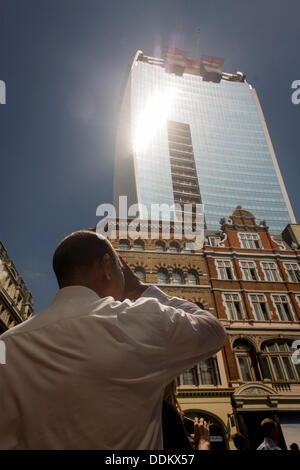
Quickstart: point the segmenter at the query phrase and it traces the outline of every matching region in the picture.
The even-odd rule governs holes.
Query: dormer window
[[[143,251],[144,249],[144,242],[142,240],[138,239],[134,241],[134,243],[133,247],[134,251]]]
[[[254,233],[240,233],[238,234],[240,241],[240,243],[242,248],[251,249],[261,249],[262,247],[260,239],[258,234]]]
[[[119,250],[125,251],[130,250],[130,245],[128,241],[129,240],[124,239],[120,239],[122,240],[119,240]]]
[[[218,247],[219,243],[221,240],[221,238],[219,237],[214,236],[210,236],[209,238],[208,236],[209,245],[213,247]]]

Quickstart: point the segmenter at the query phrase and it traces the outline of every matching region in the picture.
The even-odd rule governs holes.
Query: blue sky
[[[122,85],[137,48],[153,56],[170,44],[193,52],[195,32],[198,27],[201,31],[199,52],[225,58],[223,70],[229,72],[240,70],[247,74],[247,79],[256,89],[261,102],[280,167],[297,220],[300,221],[300,203],[298,199],[300,138],[300,105],[293,105],[291,99],[291,83],[300,78],[300,60],[299,55],[300,33],[299,23],[300,5],[299,0],[209,0],[153,0],[148,3],[134,0],[118,1],[82,0],[0,0],[0,79],[5,81],[7,89],[7,105],[0,105],[0,145],[1,167],[0,201],[1,207],[0,238],[33,295],[37,312],[46,307],[56,292],[57,288],[51,265],[53,253],[58,242],[71,231],[95,226],[97,222],[96,209],[99,204],[112,201],[113,158],[118,106]]]

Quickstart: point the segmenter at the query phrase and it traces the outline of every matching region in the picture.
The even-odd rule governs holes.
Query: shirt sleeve
[[[210,313],[201,309],[196,305],[183,299],[168,296],[155,286],[151,286],[143,293],[143,297],[149,297],[158,299],[158,307],[160,311],[166,345],[166,354],[168,366],[177,374],[183,372],[187,367],[191,367],[199,361],[207,359],[219,351],[224,345],[226,337],[226,333],[225,329],[219,320]]]

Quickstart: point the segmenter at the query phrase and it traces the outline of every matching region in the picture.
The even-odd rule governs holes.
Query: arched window
[[[119,250],[125,251],[126,250],[130,250],[130,245],[128,241],[129,240],[124,239],[120,239],[122,240],[119,240]]]
[[[292,341],[283,340],[283,341],[277,340],[279,341],[272,341],[264,343],[261,349],[262,351],[260,358],[260,360],[263,377],[275,381],[287,381],[300,380],[300,364],[293,364],[291,358],[294,351],[291,347]]]
[[[179,243],[173,242],[171,242],[169,248],[169,252],[177,253],[180,252],[180,248],[178,244]]]
[[[160,268],[157,273],[157,283],[160,284],[168,284],[169,282],[169,275],[167,270],[163,268]]]
[[[145,281],[146,283],[146,276],[144,268],[140,267],[136,267],[134,270],[134,271],[136,275],[140,280],[140,281],[144,283]]]
[[[172,273],[172,283],[175,284],[182,284],[184,283],[184,279],[182,271],[178,269],[175,269]]]
[[[199,283],[198,276],[196,272],[192,270],[187,272],[187,283],[190,285],[198,285]]]
[[[166,248],[165,247],[165,243],[160,241],[158,241],[157,243],[156,241],[155,250],[159,252],[164,252]]]
[[[138,239],[134,241],[133,249],[136,251],[143,251],[144,249],[144,242],[140,239]]]

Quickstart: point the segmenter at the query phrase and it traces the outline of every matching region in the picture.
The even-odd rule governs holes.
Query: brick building
[[[225,364],[229,385],[233,389],[232,400],[236,423],[240,431],[247,436],[251,448],[256,448],[261,438],[258,433],[260,421],[265,417],[272,417],[280,423],[287,442],[289,428],[300,423],[300,365],[292,362],[293,342],[300,339],[300,247],[296,237],[299,225],[293,224],[280,235],[271,235],[265,221],[257,223],[254,216],[239,206],[227,220],[221,219],[220,231],[208,232],[203,250],[217,314],[226,328],[228,334],[224,350]],[[281,447],[289,443],[284,442],[281,434]]]

